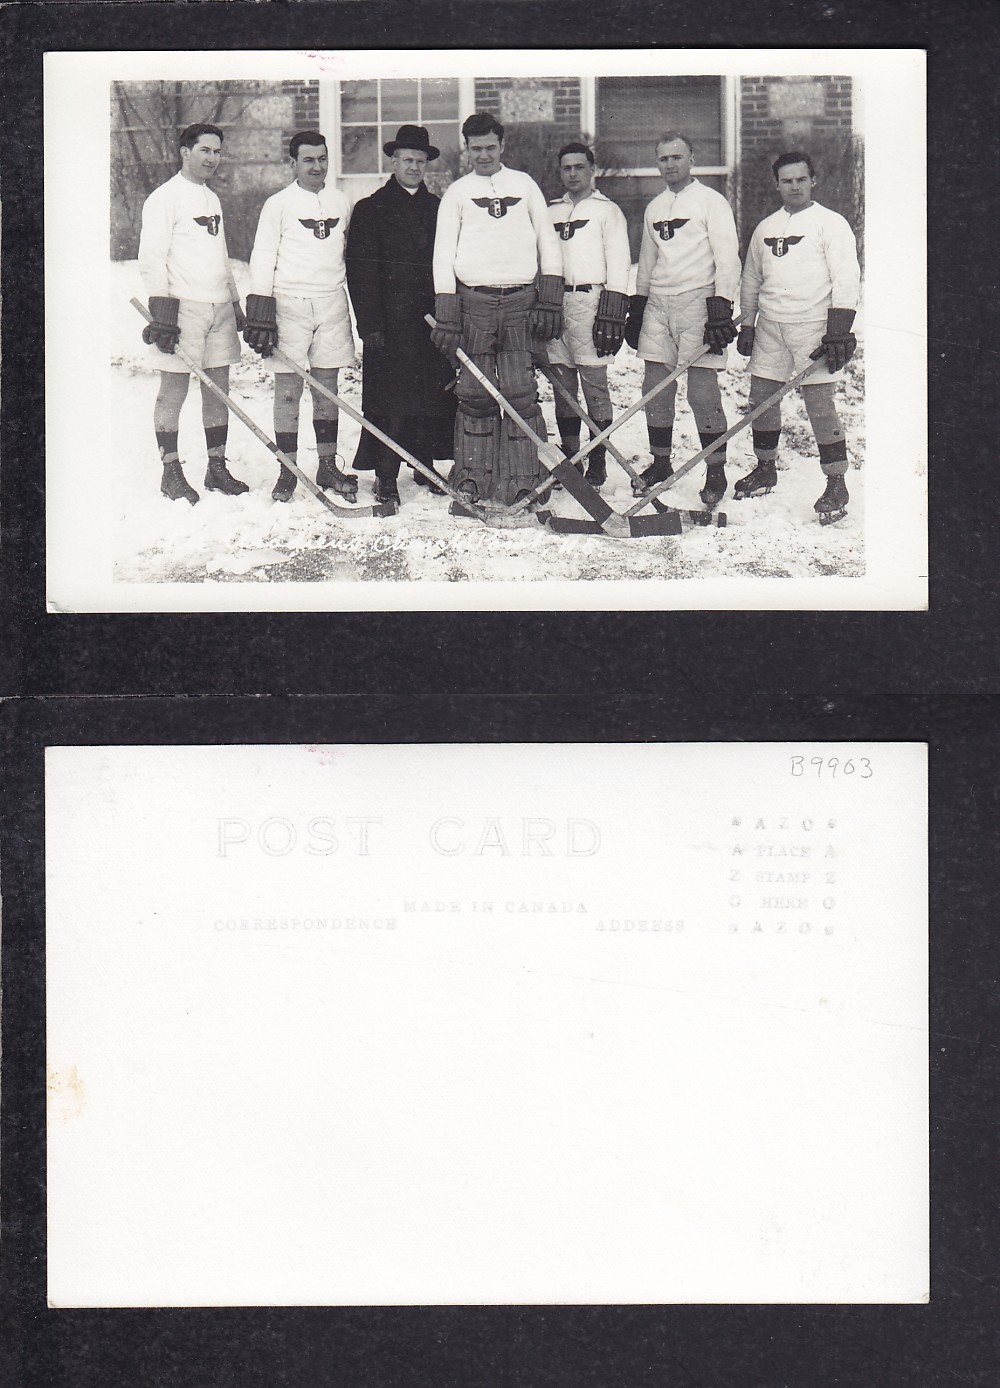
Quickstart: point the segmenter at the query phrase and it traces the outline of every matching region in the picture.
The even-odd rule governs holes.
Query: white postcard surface
[[[928,1298],[926,942],[926,756],[923,744],[767,744],[64,747],[47,749],[48,1286],[52,1306],[921,1302]]]
[[[45,56],[47,592],[51,612],[851,609],[923,610],[927,605],[925,55],[920,50],[809,49],[663,49],[56,52]],[[132,298],[148,299],[136,258],[143,201],[178,172],[178,135],[189,122],[217,121],[226,138],[215,182],[237,291],[245,302],[254,233],[265,198],[292,179],[287,153],[290,132],[318,126],[329,148],[330,180],[355,206],[389,177],[380,152],[403,120],[427,126],[442,155],[427,166],[437,193],[464,171],[460,123],[479,108],[503,117],[506,165],[532,174],[548,199],[562,194],[557,162],[563,142],[586,138],[595,152],[599,186],[628,216],[634,289],[644,207],[662,191],[654,151],[665,126],[678,126],[693,143],[693,175],[728,198],[744,255],[754,226],[781,206],[771,164],[782,152],[803,152],[817,169],[815,201],[849,220],[864,264],[855,331],[859,347],[837,392],[836,439],[847,438],[849,505],[835,524],[820,525],[816,507],[826,485],[804,399],[797,389],[784,398],[776,488],[751,500],[736,501],[735,486],[756,464],[751,430],[745,427],[728,442],[728,493],[709,517],[704,510],[705,463],[699,462],[660,498],[676,513],[660,534],[556,528],[588,517],[567,493],[550,493],[539,521],[486,523],[450,512],[448,499],[418,486],[402,463],[398,514],[373,516],[372,472],[359,471],[358,505],[333,516],[302,483],[287,504],[271,500],[276,477],[273,375],[246,346],[226,388],[243,419],[228,416],[227,460],[245,495],[208,488],[200,386],[193,380],[178,421],[164,405],[156,427],[167,441],[172,429],[195,503],[164,500],[155,423],[162,355],[144,345]],[[616,424],[601,498],[620,517],[635,503],[631,476],[652,462],[645,416],[626,414],[647,389],[643,363],[628,346],[608,361],[608,406]],[[749,360],[732,347],[719,380],[727,427],[747,420],[750,386]],[[681,373],[673,437],[675,469],[695,458],[703,446]],[[311,482],[319,468],[312,412],[301,407],[297,462]],[[356,411],[362,404],[363,346],[354,363],[340,368],[336,392]],[[348,472],[356,455],[361,426],[341,408],[337,449]],[[539,373],[539,398],[550,440],[565,440],[552,387]],[[785,378],[777,357],[761,379]],[[66,207],[74,208],[74,235],[65,235]],[[784,256],[792,244],[782,235],[772,249]]]

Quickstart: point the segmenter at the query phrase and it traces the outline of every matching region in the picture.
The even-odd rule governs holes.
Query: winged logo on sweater
[[[302,226],[313,231],[313,235],[318,239],[326,239],[339,221],[339,217],[332,218],[306,219],[299,219]]]
[[[661,240],[666,241],[672,239],[678,230],[685,225],[691,219],[685,218],[680,219],[672,219],[652,223],[653,227],[658,233]]]
[[[560,239],[566,241],[571,240],[576,231],[584,227],[589,224],[589,219],[583,219],[564,222],[557,222],[553,224],[559,235]]]
[[[205,228],[210,236],[218,236],[221,219],[220,213],[219,214],[204,215],[193,217],[195,223]]]
[[[477,207],[486,208],[490,216],[498,219],[505,216],[508,208],[520,202],[521,197],[505,197],[481,198],[473,198],[472,201]]]
[[[796,245],[803,240],[803,236],[779,236],[777,237],[764,237],[764,244],[768,246],[775,257],[783,257],[791,247]]]

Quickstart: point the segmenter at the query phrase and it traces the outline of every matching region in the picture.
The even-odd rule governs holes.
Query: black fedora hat
[[[399,147],[424,152],[430,161],[439,158],[440,150],[429,143],[428,131],[424,127],[411,124],[403,124],[398,130],[395,139],[383,144],[383,152],[388,156],[392,156]]]

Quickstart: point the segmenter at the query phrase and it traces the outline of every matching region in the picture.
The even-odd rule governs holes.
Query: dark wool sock
[[[228,425],[206,426],[204,430],[208,454],[224,455],[228,434]]]
[[[162,431],[156,430],[155,435],[161,461],[166,462],[178,456],[177,449],[178,431]]]

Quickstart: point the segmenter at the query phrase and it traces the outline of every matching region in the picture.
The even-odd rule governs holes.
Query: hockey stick
[[[629,535],[628,525],[569,464],[561,450],[544,440],[506,399],[499,389],[462,349],[458,348],[455,353],[457,358],[497,403],[503,412],[517,424],[522,431],[535,445],[539,461],[546,470],[547,476],[528,498],[539,495],[551,484],[551,478],[557,478],[563,485],[566,491],[575,498],[607,534],[622,537]],[[519,514],[527,510],[527,499],[508,507],[508,514]],[[433,327],[437,326],[431,315],[425,315],[425,320]]]
[[[596,423],[579,403],[577,399],[564,385],[552,368],[551,364],[536,357],[534,364],[551,384],[553,389],[582,421],[586,423],[593,435],[600,432]],[[638,479],[638,473],[630,462],[608,438],[606,445],[608,451],[632,479]]]
[[[635,517],[630,520],[630,537],[680,534],[685,527],[726,526],[725,514],[672,508],[654,499],[653,508],[661,514],[669,514],[673,519],[652,525],[653,517]],[[553,387],[595,434],[599,432],[598,426],[553,372],[549,364],[536,358],[535,364],[550,381]],[[558,533],[600,533],[600,527],[596,522],[579,520],[545,512],[549,528]],[[639,475],[633,465],[609,439],[605,446],[631,479],[638,480]]]
[[[221,388],[177,346],[174,351],[198,378],[254,435],[326,508],[340,518],[355,519],[375,516],[380,517],[390,516],[396,513],[395,503],[385,503],[370,507],[355,507],[349,508],[334,505],[325,494],[257,425],[226,392]],[[152,317],[145,307],[134,297],[129,301],[148,322],[153,322]]]
[[[593,437],[568,461],[571,465],[583,460],[598,444],[605,443],[612,433],[619,428],[643,408],[657,395],[676,380],[692,366],[696,366],[701,359],[710,353],[712,349],[706,345],[701,351],[684,363],[678,365],[662,380],[658,382],[637,401],[616,417],[608,427]],[[516,503],[513,509],[518,510],[531,504],[548,487],[548,482],[543,480],[529,496]],[[742,323],[744,315],[740,315],[733,319],[734,325]]]
[[[296,374],[313,389],[327,398],[413,468],[452,499],[452,513],[474,518],[493,528],[516,528],[535,523],[532,517],[517,517],[508,522],[504,511],[493,511],[463,497],[444,479],[410,453],[346,402],[330,388],[316,380],[310,372],[300,367],[275,347],[272,351],[272,356]]]
[[[821,363],[812,361],[756,407],[707,446],[701,449],[668,477],[655,485],[622,513],[624,518],[631,518],[655,500],[661,493],[674,485],[678,480],[746,427],[808,377],[819,369]]]

